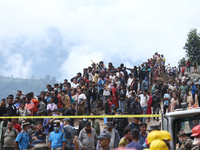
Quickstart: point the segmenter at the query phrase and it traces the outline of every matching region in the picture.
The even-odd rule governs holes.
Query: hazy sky
[[[166,57],[166,61],[173,65],[177,65],[178,60],[186,55],[183,47],[186,40],[186,36],[190,29],[200,27],[200,1],[198,0],[105,0],[14,0],[0,0],[0,75],[28,78],[33,74],[38,78],[43,77],[51,72],[52,76],[54,76],[60,81],[65,78],[69,78],[75,75],[79,71],[91,64],[91,59],[96,62],[103,60],[106,64],[111,61],[117,67],[122,61],[127,67],[131,67],[140,63],[153,55],[153,53],[158,52],[162,54]]]

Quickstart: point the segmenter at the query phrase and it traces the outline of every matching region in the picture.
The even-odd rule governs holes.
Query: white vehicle
[[[200,124],[200,108],[194,108],[191,110],[182,110],[168,113],[164,115],[162,115],[161,129],[164,130],[169,131],[171,135],[172,139],[171,143],[170,144],[173,149],[174,150],[176,149],[176,145],[178,142],[177,133],[182,129],[184,130],[188,137],[190,137],[192,132],[192,128],[195,126]]]

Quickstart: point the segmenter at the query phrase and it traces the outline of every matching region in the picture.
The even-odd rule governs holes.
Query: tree
[[[180,59],[178,63],[180,67],[185,66],[186,62],[186,60],[184,56],[182,59]]]
[[[200,37],[197,32],[197,29],[190,29],[192,30],[188,32],[190,33],[188,33],[186,42],[184,48],[186,50],[186,54],[188,58],[189,58],[192,63],[193,63],[194,60],[198,60],[198,64],[200,64]]]

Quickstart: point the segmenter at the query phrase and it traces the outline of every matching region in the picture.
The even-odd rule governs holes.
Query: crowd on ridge
[[[34,148],[37,143],[45,143],[49,148],[61,150],[70,149],[70,150],[77,149],[87,150],[115,148],[121,147],[134,148],[137,150],[144,149],[149,144],[145,141],[148,135],[146,122],[151,122],[150,118],[134,118],[133,122],[129,122],[127,118],[104,118],[105,129],[101,132],[99,122],[94,118],[91,119],[87,118],[82,119],[77,130],[74,126],[74,119],[64,118],[66,119],[57,119],[56,116],[63,116],[86,115],[84,114],[94,115],[98,114],[102,109],[105,115],[141,114],[159,114],[163,108],[163,113],[175,111],[183,107],[182,103],[186,103],[190,89],[193,97],[188,107],[190,109],[198,107],[195,103],[195,94],[198,99],[198,105],[200,100],[200,86],[196,87],[193,82],[188,86],[188,78],[185,72],[185,67],[171,67],[170,64],[166,65],[164,56],[156,52],[152,57],[138,67],[126,68],[123,63],[117,68],[109,61],[107,68],[104,62],[94,63],[87,68],[83,68],[83,73],[79,73],[69,81],[65,79],[63,84],[46,85],[46,90],[41,91],[40,95],[34,95],[33,91],[24,95],[22,91],[18,90],[15,98],[12,94],[5,98],[1,98],[0,112],[0,116],[52,116],[52,118],[38,119],[18,119],[14,118],[10,119],[5,118],[1,120],[0,127],[1,148],[4,150],[25,149]],[[165,81],[157,79],[162,73],[172,77],[173,80]],[[159,118],[151,118],[156,121],[159,121]],[[155,126],[156,130],[160,130],[159,126]],[[166,147],[170,147],[165,140]],[[152,126],[150,130],[154,130],[154,126]]]

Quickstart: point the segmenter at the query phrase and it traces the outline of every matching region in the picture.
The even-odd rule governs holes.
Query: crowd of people
[[[33,92],[25,94],[22,91],[18,90],[15,98],[12,94],[6,98],[2,98],[0,108],[0,116],[5,116],[1,121],[0,128],[1,148],[4,150],[25,149],[34,148],[37,143],[44,143],[50,148],[59,150],[70,149],[68,150],[79,149],[85,150],[104,149],[123,147],[134,148],[138,150],[144,149],[147,145],[145,141],[147,137],[147,122],[151,121],[150,118],[134,118],[132,123],[126,118],[104,118],[105,129],[101,132],[99,122],[94,118],[83,118],[79,123],[78,131],[74,126],[76,121],[72,118],[59,119],[55,116],[95,115],[101,114],[110,115],[137,114],[159,114],[163,109],[163,113],[172,112],[183,107],[182,103],[186,103],[190,88],[193,98],[190,102],[188,108],[198,107],[195,103],[195,93],[200,103],[200,86],[196,87],[193,82],[188,86],[188,78],[183,67],[181,71],[179,67],[171,67],[170,64],[166,65],[164,56],[156,53],[148,61],[143,63],[139,67],[126,68],[123,63],[117,68],[109,61],[107,68],[104,62],[94,63],[87,68],[83,68],[83,73],[79,73],[69,81],[65,78],[64,83],[51,85],[46,85],[46,89],[36,96]],[[53,118],[37,119],[7,119],[6,116],[51,116]],[[156,80],[162,74],[166,74],[173,77],[170,81]],[[153,119],[159,122],[159,117]],[[165,144],[169,147],[166,141]]]

